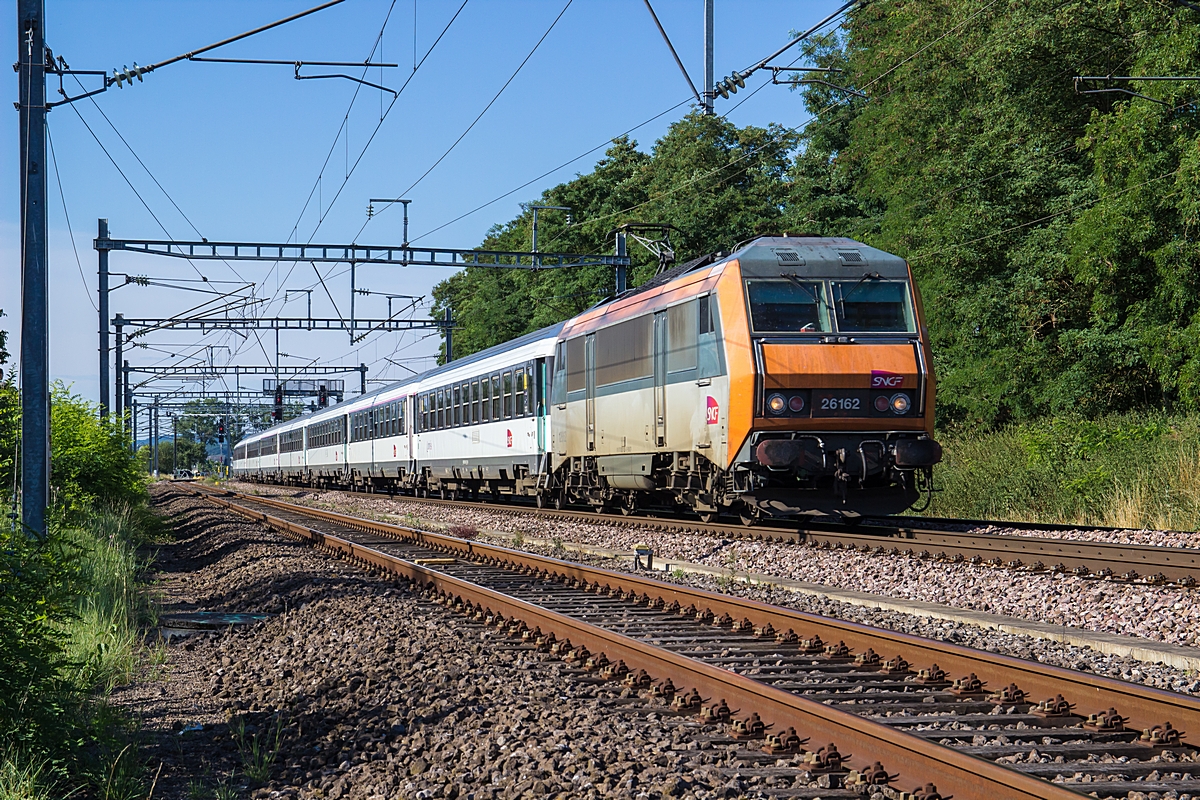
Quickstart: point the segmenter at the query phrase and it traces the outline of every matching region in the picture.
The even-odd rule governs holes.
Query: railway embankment
[[[165,626],[204,619],[254,621],[171,637],[162,669],[117,692],[116,698],[141,718],[152,770],[160,762],[155,798],[235,797],[338,798],[411,797],[620,797],[760,795],[728,776],[737,763],[737,750],[696,741],[683,727],[662,725],[653,715],[628,711],[620,686],[564,679],[561,666],[480,625],[464,625],[462,618],[409,591],[405,583],[348,565],[227,513],[162,483],[153,488],[154,500],[176,529],[176,540],[162,549],[157,563]]]

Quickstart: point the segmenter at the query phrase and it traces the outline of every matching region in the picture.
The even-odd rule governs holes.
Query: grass
[[[938,516],[1054,522],[1140,528],[1191,530],[1200,529],[1200,417],[1170,417],[1162,414],[1140,413],[1111,416],[1094,421],[1057,419],[1012,426],[986,433],[953,433],[939,435],[945,451],[945,461],[935,471],[936,494],[928,513]]]
[[[66,594],[67,613],[60,619],[46,622],[60,651],[52,657],[58,672],[58,710],[53,720],[38,719],[42,732],[35,750],[14,750],[0,742],[0,800],[39,800],[44,797],[93,797],[102,800],[132,800],[145,797],[149,783],[137,744],[137,729],[127,715],[106,703],[106,696],[114,687],[130,681],[144,663],[152,663],[163,656],[143,643],[141,629],[156,622],[156,606],[139,581],[147,564],[137,552],[158,530],[155,518],[143,507],[114,510],[94,509],[72,526],[55,526],[50,540],[66,576],[59,585]]]
[[[0,761],[0,800],[54,800],[55,795],[51,793],[46,779],[47,767],[46,760],[31,759],[20,754],[6,754]]]
[[[155,625],[156,619],[155,605],[140,588],[139,575],[146,566],[137,554],[137,548],[146,538],[146,526],[141,514],[128,509],[94,512],[80,528],[64,532],[62,539],[77,552],[81,580],[87,591],[78,596],[76,619],[68,626],[69,644],[67,651],[69,659],[80,666],[75,681],[82,689],[95,688],[105,692],[131,679],[141,660],[142,646],[139,627]]]
[[[282,717],[276,714],[265,730],[249,731],[245,716],[238,716],[231,725],[231,732],[241,758],[243,771],[247,778],[255,784],[265,783],[270,778],[270,770],[276,759],[281,742],[284,725]]]

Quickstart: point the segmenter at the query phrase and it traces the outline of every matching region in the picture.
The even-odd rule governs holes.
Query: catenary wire
[[[573,0],[567,0],[564,6],[527,55],[484,108],[463,132],[431,166],[408,187],[400,195],[405,196],[424,180],[437,166],[441,164],[471,131],[496,102],[540,47],[572,4]],[[355,240],[361,235],[373,217],[368,217],[355,236]],[[381,213],[393,204],[389,203],[380,210]]]
[[[797,133],[825,112],[845,104],[846,100],[839,100],[829,104],[811,117],[798,125],[782,129],[768,141],[756,148],[751,149],[727,164],[719,166],[693,177],[635,205],[589,220],[588,225],[629,213],[695,184],[750,158],[767,147],[776,144],[786,135]],[[893,65],[860,88],[865,90],[955,32],[995,5],[1000,0],[991,0],[968,17],[945,31],[935,39],[917,51]],[[549,244],[557,239],[561,233],[550,240]]]
[[[89,287],[83,271],[74,236],[65,195],[61,181],[61,176],[57,164],[56,155],[49,123],[46,127],[47,138],[57,185],[59,190],[65,218],[80,277],[84,288],[84,293],[94,310],[99,311],[96,302],[92,299]]]
[[[353,165],[347,172],[346,177],[331,203],[329,207],[330,209],[340,196],[343,189],[377,135],[380,129],[401,95],[425,62],[444,37],[470,0],[464,0],[453,16],[443,29],[417,65],[415,66],[413,71],[392,100],[385,111]],[[315,236],[327,214],[323,214],[308,239],[310,243]],[[294,270],[297,262],[293,262],[279,285],[285,285],[288,279]],[[299,219],[293,229],[293,237],[299,225]],[[331,147],[330,156],[337,142],[337,138]],[[349,107],[346,113],[347,119],[350,112]],[[323,166],[321,172],[323,176],[325,167]],[[310,196],[306,204],[311,201],[311,191]],[[351,109],[355,100],[351,100]],[[301,211],[301,220],[305,212]],[[327,165],[329,156],[325,159]],[[354,97],[357,98],[357,89]],[[272,302],[278,298],[272,298]],[[320,175],[317,180],[320,181]]]
[[[129,179],[75,105],[70,103],[70,107],[75,113],[117,171],[154,220],[170,240],[174,238],[169,232],[134,185]],[[192,261],[188,260],[188,262],[201,278],[205,277]]]

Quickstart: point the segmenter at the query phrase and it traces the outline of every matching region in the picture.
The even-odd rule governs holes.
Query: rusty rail
[[[752,601],[689,588],[434,533],[405,528],[270,499],[226,493],[224,497],[196,487],[185,488],[235,512],[365,564],[395,572],[431,590],[449,593],[534,626],[653,675],[754,711],[781,726],[791,725],[817,741],[830,740],[868,761],[879,760],[910,782],[935,782],[941,791],[962,797],[1067,798],[1079,795],[1053,784],[739,675],[580,621],[337,536],[241,504],[255,504],[365,532],[417,543],[451,554],[532,569],[688,604],[780,630],[791,628],[864,650],[869,646],[884,655],[896,650],[912,663],[935,662],[952,674],[974,673],[997,688],[1014,681],[1030,695],[1062,694],[1078,705],[1080,714],[1116,707],[1138,728],[1170,720],[1177,729],[1200,730],[1200,703],[1190,697],[893,632],[807,614]]]

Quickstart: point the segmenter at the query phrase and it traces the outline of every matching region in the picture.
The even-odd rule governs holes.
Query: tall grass
[[[47,778],[47,763],[43,760],[25,757],[15,753],[0,759],[0,800],[55,800],[50,790]]]
[[[116,510],[94,509],[78,516],[74,527],[56,526],[48,543],[39,547],[11,540],[10,544],[31,549],[24,563],[35,563],[35,555],[58,568],[43,583],[29,586],[30,594],[52,598],[58,613],[45,616],[24,637],[26,651],[37,654],[42,665],[39,704],[6,704],[0,696],[0,723],[7,733],[0,742],[0,800],[33,800],[77,794],[114,799],[144,796],[144,783],[127,716],[108,705],[104,697],[117,685],[131,680],[148,653],[139,631],[156,621],[155,605],[138,580],[146,565],[137,550],[156,529],[146,508],[128,506]],[[38,606],[36,599],[25,606]]]
[[[1056,419],[1011,426],[994,432],[941,434],[946,460],[936,471],[935,484],[939,489],[928,513],[941,516],[1022,520],[1144,528],[1195,530],[1200,528],[1200,418],[1137,413],[1107,417],[1095,421]]]
[[[137,554],[138,547],[146,539],[145,514],[131,507],[91,512],[80,527],[63,533],[64,542],[76,552],[80,583],[88,589],[77,596],[76,616],[68,626],[68,658],[77,665],[73,683],[84,689],[96,688],[106,692],[131,679],[138,665],[141,642],[139,627],[155,623],[155,606],[139,585],[138,578],[144,564]]]

